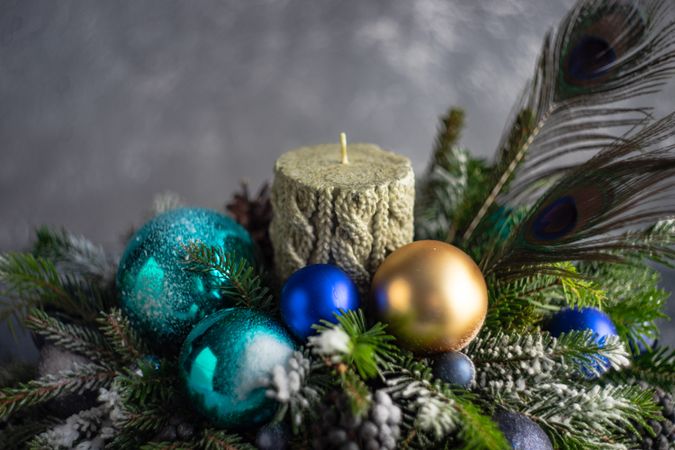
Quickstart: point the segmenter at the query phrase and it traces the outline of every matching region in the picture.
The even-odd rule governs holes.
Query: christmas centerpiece
[[[0,254],[0,319],[29,328],[41,352],[38,367],[19,365],[0,368],[0,448],[63,449],[391,449],[438,448],[501,449],[674,448],[675,351],[659,344],[657,325],[669,294],[659,287],[659,275],[652,263],[671,265],[675,260],[675,113],[657,120],[634,100],[657,90],[675,71],[675,29],[664,0],[581,0],[546,39],[534,75],[509,121],[493,162],[476,159],[458,144],[464,113],[453,108],[443,117],[429,167],[416,181],[408,159],[370,144],[329,144],[290,151],[277,160],[272,187],[252,198],[246,189],[234,196],[225,213],[163,202],[153,218],[131,236],[120,259],[83,238],[64,231],[41,228],[31,252]]]

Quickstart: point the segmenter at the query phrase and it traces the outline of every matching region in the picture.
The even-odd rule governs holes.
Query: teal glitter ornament
[[[294,341],[281,325],[271,318],[259,312],[242,308],[229,308],[213,314],[196,325],[183,344],[179,361],[179,375],[195,409],[217,426],[232,429],[248,428],[268,422],[277,411],[278,403],[266,396],[266,388],[262,380],[270,376],[274,367],[286,364],[295,349]]]
[[[251,264],[255,264],[255,246],[247,231],[230,218],[211,210],[196,208],[180,208],[161,214],[149,221],[133,236],[120,262],[117,277],[117,286],[121,306],[135,328],[157,347],[161,346],[164,351],[178,348],[193,326],[208,314],[231,305],[228,299],[222,296],[220,288],[225,281],[218,273],[198,273],[188,270],[182,261],[185,255],[184,245],[197,241],[212,246],[218,246],[247,259]]]

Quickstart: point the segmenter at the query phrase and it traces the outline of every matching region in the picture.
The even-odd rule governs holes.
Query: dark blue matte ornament
[[[448,383],[468,388],[475,378],[475,367],[471,359],[463,353],[459,352],[447,352],[438,355],[433,358],[433,373],[434,377],[438,378]]]
[[[558,312],[552,316],[546,325],[546,330],[550,332],[552,336],[557,337],[564,333],[576,330],[592,330],[594,333],[595,342],[602,346],[608,337],[617,335],[617,331],[609,316],[595,308],[588,307],[586,308],[567,308]],[[595,366],[599,372],[605,372],[609,367],[609,363]]]
[[[514,450],[554,450],[551,442],[547,435],[540,426],[524,415],[517,413],[505,411],[499,411],[494,414],[494,419],[507,440]]]
[[[287,426],[283,423],[275,423],[273,424],[265,425],[257,432],[255,441],[256,447],[260,450],[285,450],[289,448],[289,444],[290,434]]]
[[[183,262],[186,244],[197,241],[208,245],[221,247],[227,252],[232,252],[247,259],[251,264],[255,263],[255,246],[248,232],[230,218],[211,210],[195,208],[181,208],[158,215],[143,226],[131,239],[121,260],[117,275],[117,286],[121,306],[137,331],[144,335],[159,350],[168,350],[177,348],[195,324],[209,314],[230,305],[230,301],[222,296],[220,289],[225,281],[216,273],[199,273],[188,271]]]
[[[336,266],[328,264],[318,264],[307,266],[297,271],[286,281],[281,293],[281,315],[284,322],[297,338],[304,340],[316,331],[311,327],[323,319],[335,323],[337,318],[333,315],[341,310],[347,311],[359,308],[359,294],[356,286],[346,273]]]
[[[295,348],[294,341],[281,324],[264,314],[244,308],[229,308],[210,315],[195,326],[186,339],[181,350],[179,362],[179,375],[194,408],[216,426],[232,429],[246,429],[266,423],[274,416],[279,406],[276,401],[266,396],[266,388],[262,381],[271,375],[273,368],[278,365],[286,365]]]

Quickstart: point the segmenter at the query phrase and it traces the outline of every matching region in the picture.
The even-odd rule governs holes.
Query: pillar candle
[[[276,162],[272,193],[273,218],[270,229],[277,275],[283,281],[295,271],[309,264],[324,263],[336,264],[348,273],[363,292],[367,290],[371,277],[387,255],[413,240],[414,175],[409,158],[382,149],[372,144],[351,144],[347,147],[344,140],[342,144],[328,144],[299,148],[283,154]]]

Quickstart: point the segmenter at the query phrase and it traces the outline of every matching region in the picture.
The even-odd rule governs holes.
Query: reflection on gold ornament
[[[397,250],[387,257],[375,274],[372,284],[372,295],[367,311],[377,319],[389,324],[388,331],[396,337],[401,346],[416,353],[433,353],[458,350],[466,346],[478,333],[486,316],[488,304],[487,286],[479,268],[469,256],[456,247],[440,241],[425,240],[411,243]]]

